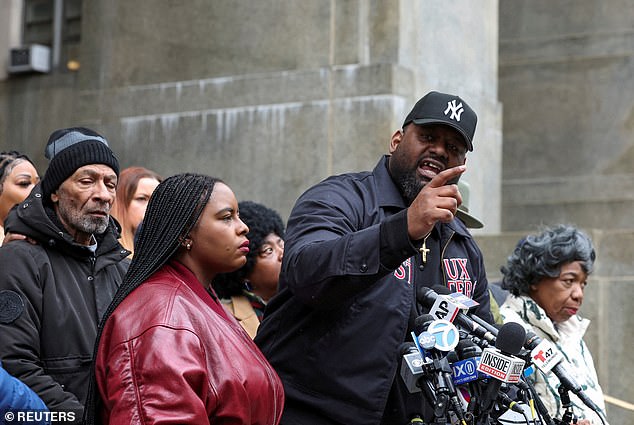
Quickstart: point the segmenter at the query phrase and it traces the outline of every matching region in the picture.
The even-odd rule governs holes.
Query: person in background
[[[158,173],[143,167],[135,166],[123,169],[120,173],[115,202],[112,209],[111,214],[121,226],[121,234],[120,243],[127,249],[131,251],[130,258],[134,255],[134,236],[140,223],[143,219],[148,202],[156,186],[162,181],[162,177]]]
[[[462,203],[458,207],[456,213],[456,217],[460,219],[464,223],[467,228],[472,229],[480,229],[484,227],[484,225],[480,220],[469,213],[470,191],[470,185],[467,181],[461,180],[457,182],[462,198]]]
[[[249,251],[246,263],[242,268],[230,273],[220,274],[214,279],[213,286],[225,307],[238,321],[253,339],[255,336],[267,302],[277,293],[279,278],[284,250],[284,224],[279,214],[275,211],[261,204],[249,201],[241,201],[239,205],[240,218],[250,228],[247,236],[250,242]]]
[[[231,272],[244,266],[249,249],[248,228],[239,218],[237,201],[231,189],[219,179],[197,174],[179,174],[166,179],[157,186],[150,200],[137,240],[137,248],[124,282],[100,323],[95,356],[95,371],[87,408],[86,423],[93,424],[100,418],[104,424],[156,423],[274,425],[279,422],[284,401],[283,387],[276,373],[240,325],[221,305],[211,285],[216,274]]]
[[[388,155],[381,158],[373,171],[332,176],[310,188],[297,200],[288,220],[279,292],[268,304],[255,340],[279,374],[285,386],[286,402],[283,423],[287,424],[370,424],[399,425],[421,415],[426,422],[432,407],[419,392],[411,395],[400,377],[401,345],[410,342],[416,319],[428,309],[416,296],[419,288],[442,284],[452,292],[460,292],[478,302],[473,312],[492,324],[485,270],[481,252],[464,224],[454,216],[462,200],[456,183],[464,171],[467,152],[472,150],[477,116],[465,101],[456,95],[431,91],[416,103],[400,128],[391,135]]]
[[[504,322],[518,322],[541,338],[554,344],[563,353],[566,370],[584,388],[584,392],[600,407],[605,416],[605,407],[602,389],[599,384],[592,356],[583,338],[590,321],[577,314],[582,305],[588,277],[593,270],[596,254],[591,240],[584,232],[573,226],[561,224],[544,230],[537,234],[530,235],[520,241],[501,269],[503,276],[502,287],[512,292],[500,309]],[[536,389],[552,417],[560,419],[564,413],[558,391],[559,381],[554,373],[544,374],[539,370],[529,378],[534,380]],[[574,412],[580,420],[579,424],[601,424],[600,418],[570,391]]]
[[[5,222],[5,230],[13,234],[20,234],[35,241],[17,240],[5,242],[0,249],[0,302],[2,313],[0,317],[0,357],[6,370],[31,388],[44,402],[51,411],[73,411],[77,419],[81,418],[98,322],[112,299],[127,269],[129,252],[118,243],[119,229],[109,215],[116,191],[119,165],[105,138],[92,130],[80,127],[55,130],[49,138],[44,154],[50,161],[44,177],[18,207],[11,210]]]
[[[11,208],[25,199],[40,179],[37,171],[33,163],[27,156],[16,151],[10,151],[8,152],[0,152],[0,244],[1,246],[4,238],[4,222]]]
[[[484,227],[484,225],[480,220],[469,213],[470,186],[468,182],[461,180],[458,183],[458,187],[462,197],[462,204],[458,208],[456,212],[456,217],[460,219],[468,229],[479,229]],[[488,286],[490,295],[490,309],[496,324],[502,324],[503,322],[502,318],[499,312],[499,306],[501,305],[508,294],[508,291],[503,290],[497,282],[489,282]]]

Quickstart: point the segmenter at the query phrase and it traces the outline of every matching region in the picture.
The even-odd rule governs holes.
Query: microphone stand
[[[577,418],[573,411],[568,389],[561,385],[558,388],[558,392],[560,396],[562,402],[562,406],[565,410],[561,420],[561,425],[577,424]]]
[[[444,425],[450,423],[448,419],[449,412],[453,411],[461,425],[466,425],[465,418],[460,403],[455,395],[455,390],[452,379],[452,369],[447,357],[441,357],[433,356],[432,362],[427,365],[426,370],[427,375],[436,380],[436,396],[432,403],[434,415],[434,419],[428,425]]]
[[[543,420],[546,425],[557,425],[553,418],[549,414],[547,409],[540,397],[539,397],[531,380],[526,378],[525,382],[528,386],[539,415]]]

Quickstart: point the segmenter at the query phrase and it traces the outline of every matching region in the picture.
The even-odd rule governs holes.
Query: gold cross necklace
[[[421,264],[420,268],[421,270],[425,267],[427,260],[427,255],[431,250],[426,247],[426,241],[431,234],[431,230],[430,233],[429,233],[424,237],[422,246],[418,249],[421,254]]]

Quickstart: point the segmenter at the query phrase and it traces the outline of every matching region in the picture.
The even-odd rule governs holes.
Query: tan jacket
[[[230,300],[222,300],[222,303],[226,310],[233,315],[240,324],[246,331],[252,339],[255,338],[256,333],[259,326],[260,322],[253,307],[249,301],[245,296],[232,296]]]

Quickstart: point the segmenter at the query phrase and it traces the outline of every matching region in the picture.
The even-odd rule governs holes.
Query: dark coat
[[[108,306],[121,282],[129,264],[126,258],[129,252],[118,243],[119,229],[114,219],[103,234],[97,236],[98,247],[95,253],[85,246],[76,244],[58,222],[52,209],[43,205],[40,186],[37,185],[26,200],[11,211],[5,223],[5,231],[26,235],[38,241],[36,245],[23,241],[14,241],[0,246],[0,304],[7,308],[0,318],[0,356],[6,370],[32,388],[51,410],[74,410],[80,419],[87,390],[88,380],[98,322]]]
[[[480,302],[475,313],[492,323],[486,277],[481,253],[471,235],[459,220],[437,225],[425,245],[431,248],[427,264],[421,269],[420,241],[410,241],[407,235],[406,206],[387,169],[387,158],[383,158],[373,171],[331,177],[311,188],[299,198],[289,217],[280,285],[280,293],[269,302],[255,340],[276,370],[284,383],[287,400],[282,424],[377,424],[389,417],[404,424],[410,419],[402,401],[386,401],[396,379],[401,358],[399,348],[409,337],[416,316],[423,312],[414,295],[417,286],[447,285],[453,292],[462,292]],[[419,409],[422,402],[419,397],[414,405]]]

